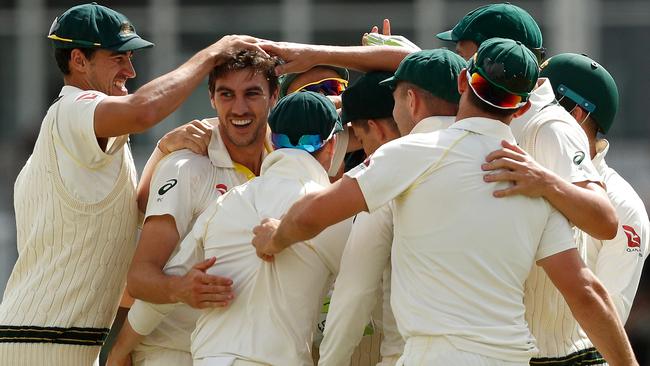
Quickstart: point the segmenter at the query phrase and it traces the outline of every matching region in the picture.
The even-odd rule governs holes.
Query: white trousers
[[[407,340],[403,355],[395,366],[447,366],[452,365],[475,366],[528,366],[528,362],[514,362],[497,359],[474,353],[464,351],[457,348],[443,336],[438,336],[434,337],[412,337]]]
[[[271,366],[266,364],[257,362],[244,360],[233,357],[208,357],[197,360],[194,360],[194,366]]]

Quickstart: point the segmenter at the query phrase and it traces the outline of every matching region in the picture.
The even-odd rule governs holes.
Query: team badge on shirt
[[[216,184],[215,188],[221,195],[225,194],[229,188],[224,184],[219,183],[221,184]]]
[[[75,100],[75,101],[88,100],[93,100],[97,98],[99,96],[95,93],[91,92],[87,92],[79,95]]]
[[[584,159],[586,155],[583,151],[577,151],[574,156],[572,160],[573,160],[574,164],[579,165],[581,164]]]
[[[640,238],[636,232],[633,227],[626,225],[622,225],[623,230],[627,237],[628,241],[626,252],[637,252],[641,257]]]
[[[177,184],[177,180],[175,179],[169,179],[171,180],[167,180],[164,185],[159,188],[158,193],[158,194],[162,196],[163,195],[166,193]]]

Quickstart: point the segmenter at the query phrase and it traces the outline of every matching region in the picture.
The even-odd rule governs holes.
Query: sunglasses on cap
[[[328,78],[304,85],[296,90],[295,92],[310,91],[318,93],[325,95],[331,95],[336,96],[341,95],[348,85],[348,81],[343,79],[337,78]]]
[[[272,143],[275,149],[284,148],[291,148],[303,150],[311,153],[316,151],[320,149],[325,143],[331,139],[334,134],[336,130],[336,123],[335,125],[330,133],[327,138],[323,139],[318,134],[314,135],[304,135],[300,137],[296,145],[292,144],[288,135],[279,133],[271,133],[271,139]]]
[[[477,71],[471,72],[467,69],[467,75],[470,87],[474,92],[477,97],[486,103],[498,109],[514,109],[519,108],[526,104],[528,94],[519,94],[513,93],[498,85],[492,83],[484,77]]]

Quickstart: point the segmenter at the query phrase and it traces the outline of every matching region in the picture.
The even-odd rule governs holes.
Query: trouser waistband
[[[560,357],[531,358],[530,365],[551,366],[575,366],[598,365],[603,365],[607,363],[599,352],[593,347],[578,351],[566,356]]]

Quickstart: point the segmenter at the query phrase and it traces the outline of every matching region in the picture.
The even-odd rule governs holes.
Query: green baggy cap
[[[571,53],[555,55],[542,64],[541,68],[540,77],[548,78],[552,85],[557,99],[568,98],[590,113],[593,118],[603,133],[607,133],[611,127],[618,109],[619,99],[618,89],[614,79],[605,68],[587,56]]]
[[[290,85],[301,73],[291,73],[280,76],[279,81],[279,88],[280,92],[279,97],[281,98],[287,95],[288,90]],[[342,79],[349,81],[349,71],[345,68],[343,68],[331,65],[317,65],[313,67],[321,67],[330,69],[335,71],[340,77]]]
[[[482,6],[473,10],[463,17],[453,29],[436,35],[440,39],[448,41],[471,40],[479,44],[490,38],[498,37],[511,39],[522,42],[527,47],[533,49],[541,48],[543,40],[539,26],[529,13],[517,6],[507,3],[501,3]]]
[[[130,51],[138,49],[152,47],[154,44],[138,36],[132,23],[123,14],[93,2],[93,3],[76,6],[69,9],[55,19],[48,34],[48,38],[51,39],[55,48],[101,48],[121,52]]]
[[[269,115],[268,122],[272,132],[272,141],[276,148],[296,148],[312,152],[318,150],[326,140],[334,134],[343,130],[340,118],[332,101],[320,94],[312,92],[301,92],[292,94],[280,99]],[[288,139],[281,139],[276,135],[285,135]]]
[[[392,113],[394,105],[394,100],[391,89],[379,84],[380,82],[394,75],[388,72],[368,72],[362,76],[353,84],[346,89],[342,95],[342,108],[341,121],[345,123],[356,120],[392,117]]]
[[[466,61],[461,57],[452,51],[445,49],[435,49],[431,50],[424,50],[412,53],[403,59],[393,77],[388,78],[379,84],[386,85],[393,88],[398,81],[404,81],[409,82],[429,92],[433,95],[440,98],[453,103],[458,103],[460,99],[460,95],[458,91],[457,79],[462,69],[467,67]]]
[[[536,58],[532,51],[525,47],[521,42],[503,38],[491,38],[481,44],[477,52],[470,60],[467,74],[477,73],[489,82],[490,87],[514,95],[520,96],[523,102],[527,101],[528,97],[535,86],[539,75],[539,69]],[[478,97],[489,104],[495,105],[488,95],[483,95],[472,87]]]

